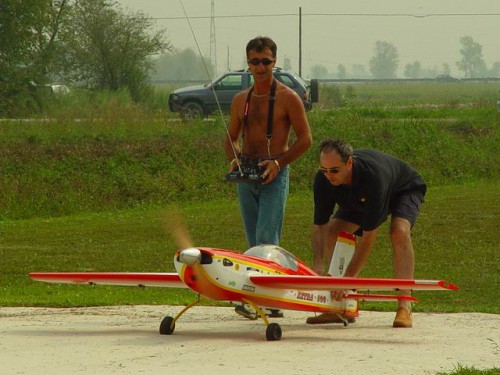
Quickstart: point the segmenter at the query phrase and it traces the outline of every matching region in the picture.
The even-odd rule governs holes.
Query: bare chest
[[[252,98],[249,104],[246,121],[243,119],[245,150],[254,156],[260,156],[267,155],[269,150],[267,149],[268,141],[272,154],[282,153],[286,149],[291,128],[291,124],[284,106],[278,99],[275,101],[271,119],[269,118],[270,108],[268,97],[260,98]]]

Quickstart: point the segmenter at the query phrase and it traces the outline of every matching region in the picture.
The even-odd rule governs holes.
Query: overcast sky
[[[331,72],[337,73],[337,65],[342,64],[350,71],[352,64],[363,64],[367,69],[376,41],[380,40],[390,42],[399,50],[400,77],[406,64],[418,60],[424,69],[435,66],[440,69],[444,63],[448,63],[454,76],[462,76],[455,64],[460,58],[460,37],[468,35],[483,46],[483,57],[489,69],[494,61],[500,61],[500,0],[273,0],[214,0],[218,71],[225,71],[228,63],[232,69],[242,68],[245,45],[252,38],[259,35],[267,35],[274,39],[278,46],[278,66],[282,66],[284,56],[291,58],[293,70],[298,71],[299,51],[299,7],[302,7],[302,75],[308,77],[311,65],[322,64]],[[166,28],[169,39],[176,48],[182,49],[190,47],[196,50],[196,43],[182,9],[183,4],[189,18],[202,53],[208,56],[210,51],[210,24],[211,0],[158,0],[118,0],[124,7],[133,10],[140,10],[156,19],[159,27]]]

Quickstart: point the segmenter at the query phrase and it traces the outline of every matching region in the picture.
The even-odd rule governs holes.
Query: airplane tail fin
[[[332,259],[328,271],[328,275],[337,277],[341,277],[344,275],[347,268],[353,256],[355,248],[355,236],[351,234],[345,232],[341,232],[338,237],[336,242]]]

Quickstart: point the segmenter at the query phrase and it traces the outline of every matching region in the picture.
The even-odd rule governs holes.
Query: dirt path
[[[194,307],[179,320],[173,336],[158,335],[158,325],[165,315],[172,315],[181,310],[179,306],[126,306],[110,307],[59,309],[37,308],[0,308],[0,373],[4,375],[19,374],[197,374],[312,374],[433,374],[454,369],[457,365],[489,368],[500,365],[500,315],[478,314],[438,314],[414,313],[414,329],[395,329],[391,328],[393,313],[361,311],[358,321],[346,328],[340,325],[309,326],[304,323],[307,313],[286,311],[285,318],[272,320],[280,323],[283,329],[282,341],[266,342],[265,328],[261,321],[248,321],[234,313],[230,307]]]

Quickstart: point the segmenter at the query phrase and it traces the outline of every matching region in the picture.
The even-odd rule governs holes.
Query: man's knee
[[[406,243],[411,240],[411,223],[407,220],[403,218],[393,218],[391,225],[390,234],[391,240],[394,245],[402,244]]]
[[[353,234],[359,227],[358,225],[341,219],[335,218],[333,218],[329,223],[329,233],[331,237],[338,237],[338,236],[341,232],[345,232]]]

